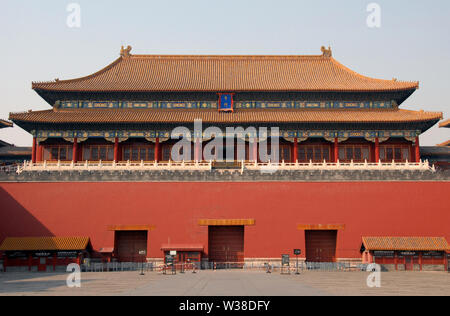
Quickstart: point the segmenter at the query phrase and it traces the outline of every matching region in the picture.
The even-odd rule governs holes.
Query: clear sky
[[[450,77],[450,0],[388,0],[379,1],[347,0],[343,1],[329,0],[304,1],[300,0],[169,0],[164,1],[140,0],[113,1],[109,0],[41,0],[37,1],[1,0],[0,33],[1,37],[0,80],[1,97],[0,118],[7,119],[9,112],[49,109],[49,105],[31,89],[31,82],[59,79],[68,79],[93,73],[118,58],[121,45],[132,45],[134,54],[320,54],[321,45],[331,45],[334,57],[343,64],[362,74],[378,78],[420,81],[420,88],[401,107],[407,109],[444,112],[444,118],[450,118],[449,103]],[[0,139],[19,145],[31,145],[31,136],[19,128],[0,129]],[[433,145],[450,139],[450,130],[435,126],[421,137],[422,145]],[[369,14],[366,9],[370,2],[377,2],[381,8],[381,28],[368,28],[366,21]],[[69,3],[78,3],[81,8],[81,28],[69,28],[66,22],[69,13],[65,10]]]

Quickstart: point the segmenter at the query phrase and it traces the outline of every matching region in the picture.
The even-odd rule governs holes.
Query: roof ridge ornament
[[[332,51],[330,46],[329,45],[328,50],[324,45],[323,47],[322,45],[321,50],[323,54],[323,57],[327,57],[328,58],[332,57]]]
[[[129,44],[126,49],[125,47],[124,49],[124,46],[121,46],[120,56],[124,58],[129,57],[131,56],[130,51],[131,53],[132,48]]]

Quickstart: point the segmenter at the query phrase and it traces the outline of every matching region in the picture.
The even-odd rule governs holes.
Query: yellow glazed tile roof
[[[195,110],[139,109],[67,109],[61,110],[52,110],[34,111],[19,113],[10,113],[10,119],[16,122],[57,123],[191,123],[198,118],[204,122],[217,123],[309,123],[349,123],[353,122],[368,123],[381,123],[416,122],[437,121],[442,118],[442,112],[429,112],[398,109],[345,109],[341,110],[309,109],[301,109],[281,110],[277,109],[237,110],[232,113],[226,113],[215,110]]]
[[[368,250],[381,250],[390,251],[394,250],[417,251],[445,251],[450,249],[450,247],[447,241],[444,237],[362,237],[364,247]]]
[[[12,127],[13,125],[13,123],[0,119],[0,128],[8,127]]]
[[[120,57],[112,63],[94,74],[85,77],[69,80],[57,80],[49,82],[36,82],[32,84],[33,89],[55,91],[128,91],[141,92],[164,91],[310,91],[361,92],[415,90],[419,86],[418,82],[409,82],[375,79],[358,74],[341,64],[329,55],[262,56],[258,55],[239,56],[195,55],[134,55],[128,54]]]
[[[450,119],[448,119],[444,121],[439,124],[439,127],[445,127],[449,128],[450,126]]]
[[[87,248],[90,242],[89,237],[9,237],[5,238],[0,247],[0,251],[38,251],[42,250],[51,251],[62,251],[79,250],[83,250]]]
[[[436,145],[436,146],[443,147],[445,147],[450,146],[450,140],[447,141]]]

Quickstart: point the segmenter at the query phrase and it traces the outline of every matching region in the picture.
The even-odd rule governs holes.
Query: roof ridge
[[[134,54],[129,56],[131,59],[136,58],[152,58],[156,59],[161,58],[177,58],[181,59],[192,58],[197,59],[208,58],[215,59],[213,58],[228,59],[240,59],[238,58],[247,59],[252,59],[267,58],[276,59],[278,58],[286,59],[315,58],[319,58],[328,59],[332,58],[321,55],[297,55],[285,54],[287,55],[279,54],[274,55],[266,54],[261,55],[243,54],[229,54],[231,55],[223,54],[224,55],[218,54],[165,54]]]

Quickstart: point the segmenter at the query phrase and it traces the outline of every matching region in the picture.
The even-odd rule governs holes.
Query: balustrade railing
[[[36,171],[139,171],[209,171],[213,170],[215,165],[213,161],[188,161],[176,162],[172,161],[164,162],[133,162],[129,161],[125,162],[92,162],[88,161],[75,163],[58,161],[33,163],[29,161],[25,161],[22,165],[15,167],[17,173]],[[326,162],[320,163],[314,163],[311,161],[307,163],[292,162],[286,163],[284,161],[276,163],[270,162],[263,163],[254,161],[242,161],[238,162],[238,168],[233,164],[235,170],[242,173],[247,170],[253,171],[270,172],[276,171],[317,170],[380,170],[413,170],[430,171],[435,172],[435,167],[430,165],[427,160],[413,163],[407,161],[400,163],[394,161],[390,163],[370,163],[366,161],[362,163],[343,163],[339,162],[335,163]]]
[[[18,170],[18,166],[17,164],[14,164],[10,165],[0,166],[0,172],[10,173],[12,172],[16,172]]]

